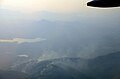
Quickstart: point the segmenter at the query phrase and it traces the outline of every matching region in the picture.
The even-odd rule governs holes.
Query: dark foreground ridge
[[[28,75],[22,72],[9,70],[0,70],[0,79],[31,79]]]
[[[29,61],[28,63],[24,63],[15,67],[14,69],[6,70],[0,70],[0,79],[120,79],[120,52],[116,52],[114,53],[102,56],[96,57],[98,58],[90,59],[72,58],[67,57],[63,58],[51,59],[38,62],[34,61]]]
[[[120,5],[120,0],[94,0],[92,1],[87,3],[87,6],[98,7],[106,8],[111,7],[119,7]]]
[[[100,56],[96,58],[92,59],[87,59],[89,60],[78,58],[69,58],[69,57],[53,59],[41,61],[33,64],[33,62],[29,62],[24,64],[19,65],[15,68],[13,69],[17,71],[20,70],[20,72],[24,71],[26,74],[30,75],[30,78],[28,79],[120,79],[120,52],[115,52],[107,55],[101,56]],[[9,78],[12,79],[19,79],[17,78]],[[6,78],[1,78],[4,79]],[[25,77],[24,79],[26,79]]]

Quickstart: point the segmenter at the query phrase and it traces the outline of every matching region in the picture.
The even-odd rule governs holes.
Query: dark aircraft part
[[[87,6],[98,7],[104,7],[102,8],[111,7],[119,7],[120,5],[120,0],[94,0],[92,1],[87,3]]]

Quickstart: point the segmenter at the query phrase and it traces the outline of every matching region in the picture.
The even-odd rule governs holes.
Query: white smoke
[[[18,57],[23,57],[28,58],[29,56],[25,54],[21,55],[18,55]]]

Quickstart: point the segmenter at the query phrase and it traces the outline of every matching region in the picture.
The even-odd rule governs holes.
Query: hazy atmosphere
[[[95,8],[86,6],[86,3],[90,0],[0,0],[0,69],[8,69],[9,67],[13,67],[13,63],[16,68],[16,64],[20,64],[24,61],[36,60],[40,61],[58,58],[67,57],[75,58],[92,59],[101,56],[112,54],[115,52],[119,52],[120,50],[120,8]],[[67,78],[70,79],[72,78]]]

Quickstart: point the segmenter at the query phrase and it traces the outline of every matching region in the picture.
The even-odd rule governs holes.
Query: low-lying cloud
[[[20,44],[25,43],[34,43],[44,41],[47,39],[39,38],[32,39],[20,38],[15,38],[10,40],[0,39],[0,43],[16,43]]]

